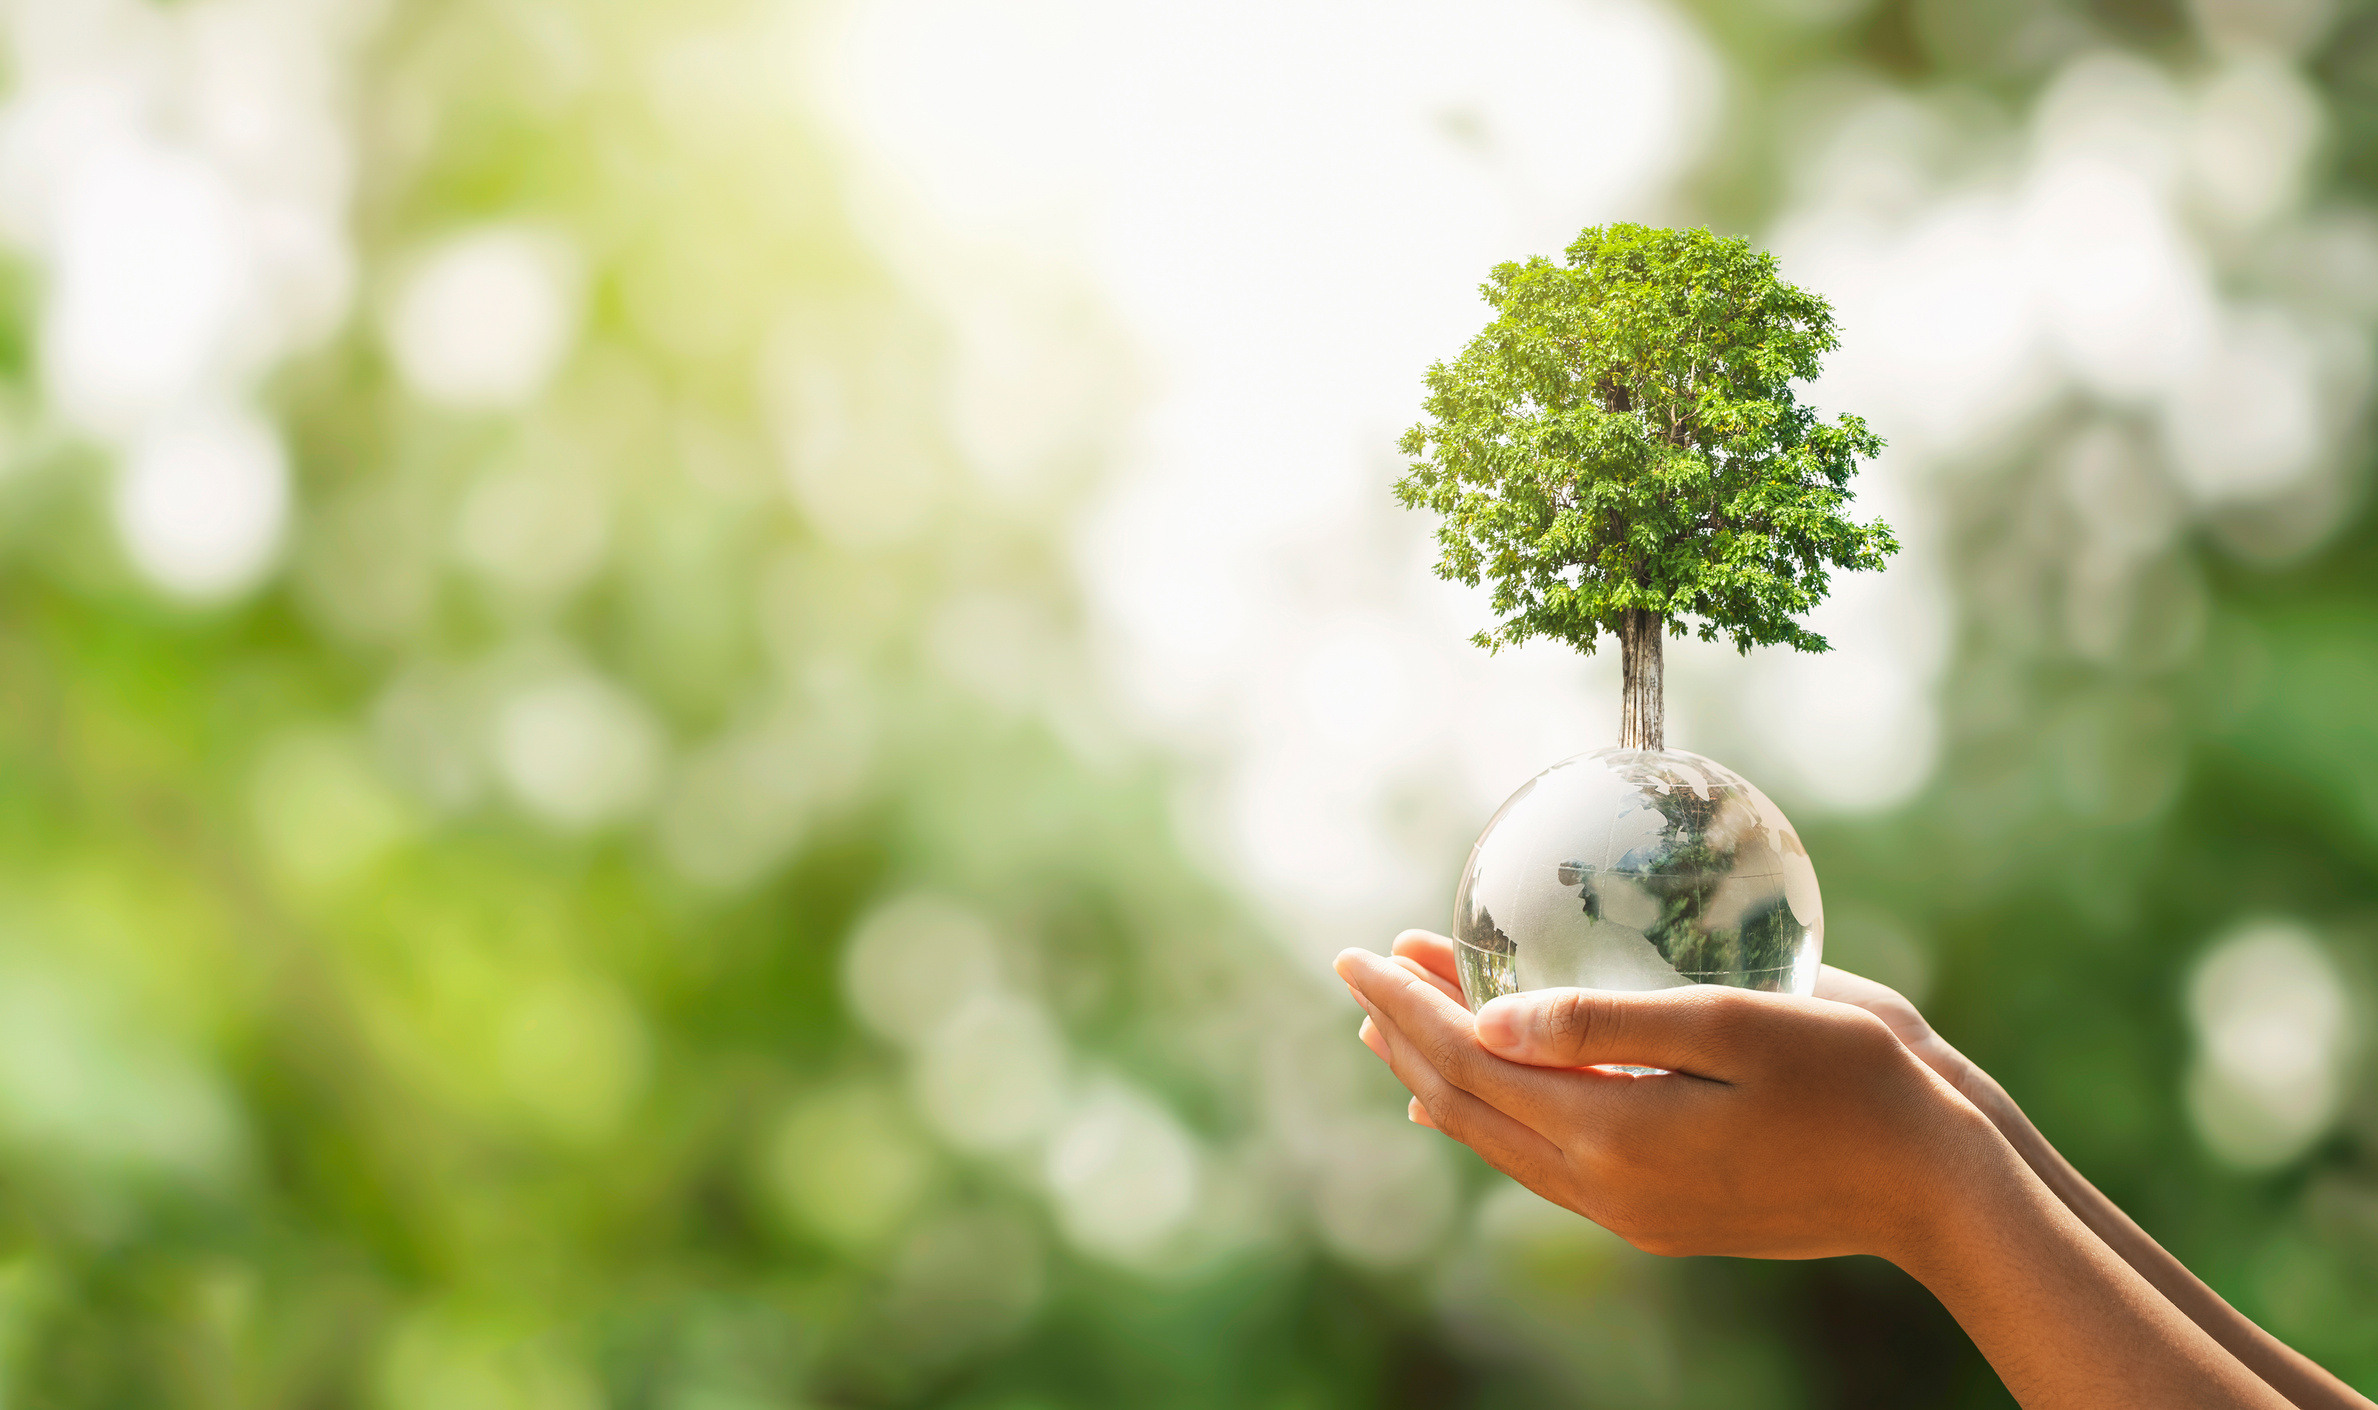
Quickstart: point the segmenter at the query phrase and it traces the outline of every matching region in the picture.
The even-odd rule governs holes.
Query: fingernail
[[[1527,1027],[1525,1001],[1516,996],[1503,996],[1492,1000],[1477,1011],[1474,1018],[1474,1030],[1479,1043],[1492,1051],[1512,1051],[1521,1047]]]

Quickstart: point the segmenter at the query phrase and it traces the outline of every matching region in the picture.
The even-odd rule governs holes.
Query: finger
[[[1350,949],[1337,956],[1336,971],[1375,1016],[1380,1005],[1418,1003],[1448,1022],[1458,1022],[1466,1027],[1469,1015],[1455,988],[1451,993],[1445,983],[1421,964],[1404,957],[1388,960],[1364,950]]]
[[[1855,1006],[1881,1017],[1905,1043],[1912,1044],[1932,1035],[1930,1027],[1913,1004],[1897,991],[1880,983],[1830,965],[1820,966],[1814,997]]]
[[[1692,985],[1650,992],[1620,992],[1574,988],[1536,990],[1498,997],[1481,1007],[1474,1020],[1478,1043],[1488,1052],[1512,1062],[1551,1068],[1575,1068],[1609,1064],[1650,1066],[1723,1080],[1714,1067],[1718,1047],[1713,1034],[1732,1021],[1745,1004],[1768,996],[1718,986]]]
[[[1390,1068],[1413,1094],[1413,1101],[1427,1119],[1422,1123],[1468,1145],[1501,1171],[1538,1188],[1557,1178],[1566,1161],[1558,1146],[1531,1127],[1450,1082],[1419,1051],[1398,1026],[1381,1011],[1373,1009],[1372,1019],[1389,1047]]]
[[[1822,966],[1814,996],[1859,1007],[1881,1018],[1903,1045],[1953,1087],[1971,1096],[1973,1080],[1982,1075],[1979,1068],[1937,1032],[1909,999],[1887,986],[1830,966]]]
[[[1397,955],[1394,962],[1406,968],[1423,981],[1430,984],[1455,1002],[1466,1004],[1457,982],[1449,982],[1412,958]]]
[[[1448,996],[1458,1001],[1463,1000],[1454,941],[1434,933],[1416,929],[1403,931],[1393,942],[1392,953],[1396,958],[1418,963]]]
[[[1617,1074],[1582,1074],[1508,1062],[1480,1047],[1468,1012],[1405,967],[1360,950],[1349,950],[1338,956],[1338,972],[1356,986],[1373,1020],[1391,1039],[1391,1066],[1444,1125],[1447,1113],[1430,1085],[1438,1082],[1476,1098],[1541,1135],[1556,1136],[1592,1119],[1580,1108],[1601,1084],[1628,1081]]]
[[[1366,1016],[1358,1030],[1358,1037],[1366,1047],[1383,1060],[1387,1060],[1390,1056],[1386,1041],[1375,1024]]]
[[[1906,1002],[1898,992],[1874,980],[1827,964],[1821,965],[1813,992],[1815,997],[1872,1008],[1875,1003],[1890,1001]]]
[[[1417,1097],[1411,1097],[1408,1102],[1407,1118],[1414,1123],[1432,1129],[1437,1129],[1433,1120],[1429,1116],[1426,1108]]]

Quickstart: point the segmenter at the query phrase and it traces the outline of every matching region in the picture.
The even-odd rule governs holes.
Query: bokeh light
[[[465,409],[518,407],[545,389],[572,343],[578,321],[573,254],[558,237],[528,229],[498,227],[449,237],[423,256],[398,293],[388,323],[389,349],[408,387],[433,404]]]
[[[2300,1155],[2334,1120],[2342,1099],[2342,1066],[2348,1054],[2350,1012],[2339,975],[2315,939],[2299,926],[2266,921],[2224,938],[2199,962],[2188,989],[2188,1007],[2200,1053],[2188,1089],[2191,1116],[2209,1149],[2231,1163],[2254,1170],[2281,1165]]]

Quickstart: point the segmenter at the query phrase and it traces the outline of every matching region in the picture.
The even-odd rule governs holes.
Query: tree
[[[1828,594],[1831,570],[1876,570],[1899,546],[1885,523],[1857,524],[1845,512],[1858,459],[1876,456],[1884,443],[1851,414],[1827,422],[1797,400],[1791,384],[1817,376],[1820,357],[1839,345],[1826,300],[1780,280],[1775,259],[1738,238],[1621,223],[1584,230],[1559,264],[1540,256],[1498,266],[1481,290],[1496,317],[1452,362],[1430,367],[1424,419],[1401,439],[1411,467],[1395,488],[1400,502],[1440,513],[1438,575],[1473,586],[1489,580],[1499,625],[1472,638],[1490,650],[1548,636],[1590,654],[1604,631],[1620,642],[1623,665],[1621,746],[1662,748],[1662,633],[1728,639],[1740,650],[1779,643],[1818,653],[1829,645],[1797,620]]]

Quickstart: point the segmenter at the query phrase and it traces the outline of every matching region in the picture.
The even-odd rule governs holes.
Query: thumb
[[[1678,1070],[1698,1069],[1707,1048],[1702,1039],[1716,1015],[1710,1011],[1740,994],[1717,986],[1694,985],[1661,991],[1623,992],[1573,988],[1535,990],[1499,997],[1478,1009],[1473,1022],[1477,1039],[1484,1048],[1509,1061],[1543,1067],[1571,1068],[1609,1064],[1643,1065]]]

